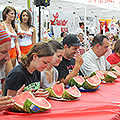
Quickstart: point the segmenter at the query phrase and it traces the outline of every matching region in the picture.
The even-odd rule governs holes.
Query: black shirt
[[[35,89],[35,90],[39,89],[40,85],[41,72],[36,70],[31,74],[25,67],[24,68],[22,63],[20,63],[20,64],[11,70],[6,79],[4,90],[4,94],[6,97],[7,93],[7,89],[14,90],[16,91],[20,89],[23,85],[24,84],[25,84],[25,88],[24,91],[26,91],[30,89]]]
[[[62,56],[62,60],[59,65],[60,66],[56,66],[57,70],[58,70],[59,74],[58,80],[62,78],[64,78],[71,72],[74,67],[75,63],[75,59],[73,58],[69,59],[71,60],[66,59],[63,57]],[[83,76],[80,70],[79,70],[78,74],[79,76],[82,75]]]

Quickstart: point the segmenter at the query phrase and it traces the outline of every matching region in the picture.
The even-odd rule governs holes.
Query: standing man
[[[84,30],[84,22],[80,22],[79,25],[79,27],[75,32],[76,35],[80,35],[78,34],[81,33],[84,35],[83,28]]]
[[[82,75],[80,71],[80,68],[83,63],[83,59],[82,59],[81,55],[77,56],[76,60],[73,58],[74,56],[77,52],[77,50],[81,44],[80,45],[80,41],[77,35],[71,34],[69,35],[68,35],[64,37],[62,42],[64,46],[64,51],[65,49],[64,54],[62,60],[59,65],[59,66],[56,67],[58,71],[59,75],[58,80],[62,82],[66,85],[71,78],[76,76],[78,75]]]
[[[110,72],[112,67],[111,65],[106,59],[104,55],[106,55],[104,54],[108,51],[109,43],[110,45],[109,40],[105,35],[100,34],[100,35],[95,36],[92,42],[91,46],[92,48],[90,50],[83,54],[83,56],[82,56],[84,61],[83,66],[82,64],[80,71],[81,69],[81,71],[84,76],[88,76],[91,75],[92,72],[97,71],[99,70],[103,72],[105,76],[108,72],[109,70]],[[120,77],[120,72],[111,71],[115,74],[119,77]]]

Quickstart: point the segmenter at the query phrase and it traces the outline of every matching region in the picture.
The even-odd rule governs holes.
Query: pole
[[[86,51],[86,46],[87,42],[86,35],[86,2],[85,5],[85,11],[84,15],[85,13],[84,18],[84,33],[85,45],[85,53]]]
[[[39,43],[41,40],[41,7],[39,5]]]

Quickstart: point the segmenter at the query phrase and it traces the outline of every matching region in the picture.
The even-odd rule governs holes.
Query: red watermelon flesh
[[[115,65],[112,69],[112,70],[119,71],[120,71],[120,67],[116,66]]]
[[[64,84],[62,83],[58,84],[57,84],[51,87],[52,90],[50,91],[53,92],[49,94],[53,97],[56,97],[61,98],[64,91]]]
[[[32,93],[27,91],[28,92],[23,92],[23,93],[17,96],[10,98],[15,101],[15,105],[16,105],[21,108],[23,108],[23,106],[28,97],[31,98],[35,97],[34,96]]]
[[[101,80],[97,78],[99,77],[96,75],[95,75],[92,77],[87,79],[88,82],[92,85],[97,85],[101,83]]]
[[[99,79],[104,79],[104,76],[101,71],[96,71],[96,74],[101,78]]]
[[[82,85],[84,82],[85,81],[83,77],[81,76],[77,76],[72,78],[79,84]]]
[[[70,87],[70,88],[66,90],[68,92],[72,95],[80,97],[80,92],[76,86],[72,86],[74,87]]]
[[[47,108],[49,107],[50,109],[51,105],[44,97],[38,97],[36,98],[30,98],[32,102],[33,101],[36,105],[37,104],[42,107]]]
[[[45,111],[51,108],[51,104],[43,97],[38,97],[36,98],[27,98],[27,99],[24,104],[24,107],[23,107],[26,112],[31,113],[37,113]]]

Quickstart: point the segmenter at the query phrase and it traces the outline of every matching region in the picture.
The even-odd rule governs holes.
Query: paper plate
[[[82,92],[92,92],[97,90],[100,86],[99,85],[96,89],[92,89],[88,90],[90,89],[85,89],[82,87],[79,88],[79,91]],[[67,88],[70,88],[68,87],[70,86],[66,85]]]

